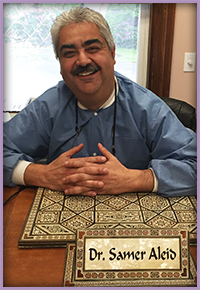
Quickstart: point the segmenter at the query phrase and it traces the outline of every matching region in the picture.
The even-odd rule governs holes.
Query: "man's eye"
[[[69,58],[74,57],[76,53],[75,51],[64,51],[63,54],[64,57]]]
[[[92,46],[87,48],[87,52],[91,53],[95,53],[99,51],[101,49],[97,46]]]

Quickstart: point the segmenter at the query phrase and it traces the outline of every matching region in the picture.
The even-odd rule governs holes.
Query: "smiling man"
[[[115,47],[110,51],[105,39],[101,35],[99,29],[95,24],[81,22],[76,24],[73,23],[68,25],[61,29],[59,39],[58,55],[60,63],[62,76],[65,82],[75,95],[81,104],[91,110],[95,111],[102,105],[103,105],[110,96],[114,88],[114,75],[115,53]]]
[[[119,194],[125,192],[156,192],[162,196],[196,195],[196,169],[197,165],[196,134],[189,129],[185,128],[165,103],[151,92],[118,73],[114,71],[115,57],[115,47],[112,35],[107,23],[101,14],[87,8],[78,7],[68,12],[64,12],[55,19],[51,29],[52,41],[55,54],[60,63],[60,69],[63,80],[45,92],[11,120],[4,124],[4,185],[11,186],[18,184],[47,187],[54,190],[63,191],[67,194],[79,194],[93,196],[100,194]],[[39,164],[35,161],[46,158],[46,164]]]

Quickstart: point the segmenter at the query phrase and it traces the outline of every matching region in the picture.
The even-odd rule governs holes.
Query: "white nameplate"
[[[123,269],[121,270],[144,269],[148,270],[151,269],[173,269],[180,270],[180,242],[179,238],[132,238],[96,238],[92,238],[85,238],[85,253],[84,257],[85,261],[85,270],[93,270],[97,269],[108,270],[116,270]]]
[[[144,279],[154,279],[169,280],[178,279],[188,279],[190,271],[189,260],[189,246],[188,231],[184,229],[121,229],[87,229],[77,230],[77,235],[75,255],[75,281],[83,280],[92,281],[103,280],[108,281],[128,279],[129,280],[146,278]]]

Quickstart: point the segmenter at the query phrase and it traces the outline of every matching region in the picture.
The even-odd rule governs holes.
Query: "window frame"
[[[172,56],[174,33],[175,15],[176,8],[176,4],[172,3],[168,4],[155,3],[157,4],[151,4],[150,13],[150,24],[149,45],[148,56],[147,79],[147,88],[149,89],[159,96],[165,97],[169,97],[170,85],[171,72]]]

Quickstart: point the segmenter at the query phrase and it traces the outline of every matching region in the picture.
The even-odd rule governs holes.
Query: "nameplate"
[[[146,279],[170,279],[181,278],[185,279],[189,277],[189,258],[188,249],[189,245],[188,236],[188,232],[184,229],[134,229],[130,230],[124,229],[93,229],[77,230],[77,238],[75,260],[76,265],[75,280],[87,279],[91,280],[118,279],[141,279],[142,277]]]
[[[180,270],[180,242],[179,238],[166,238],[164,241],[159,238],[154,237],[150,238],[133,237],[127,238],[124,237],[120,239],[118,238],[93,238],[95,239],[87,238],[85,240],[85,270],[94,270],[98,269],[109,270],[116,270],[121,269],[125,270],[136,269],[173,269]]]

